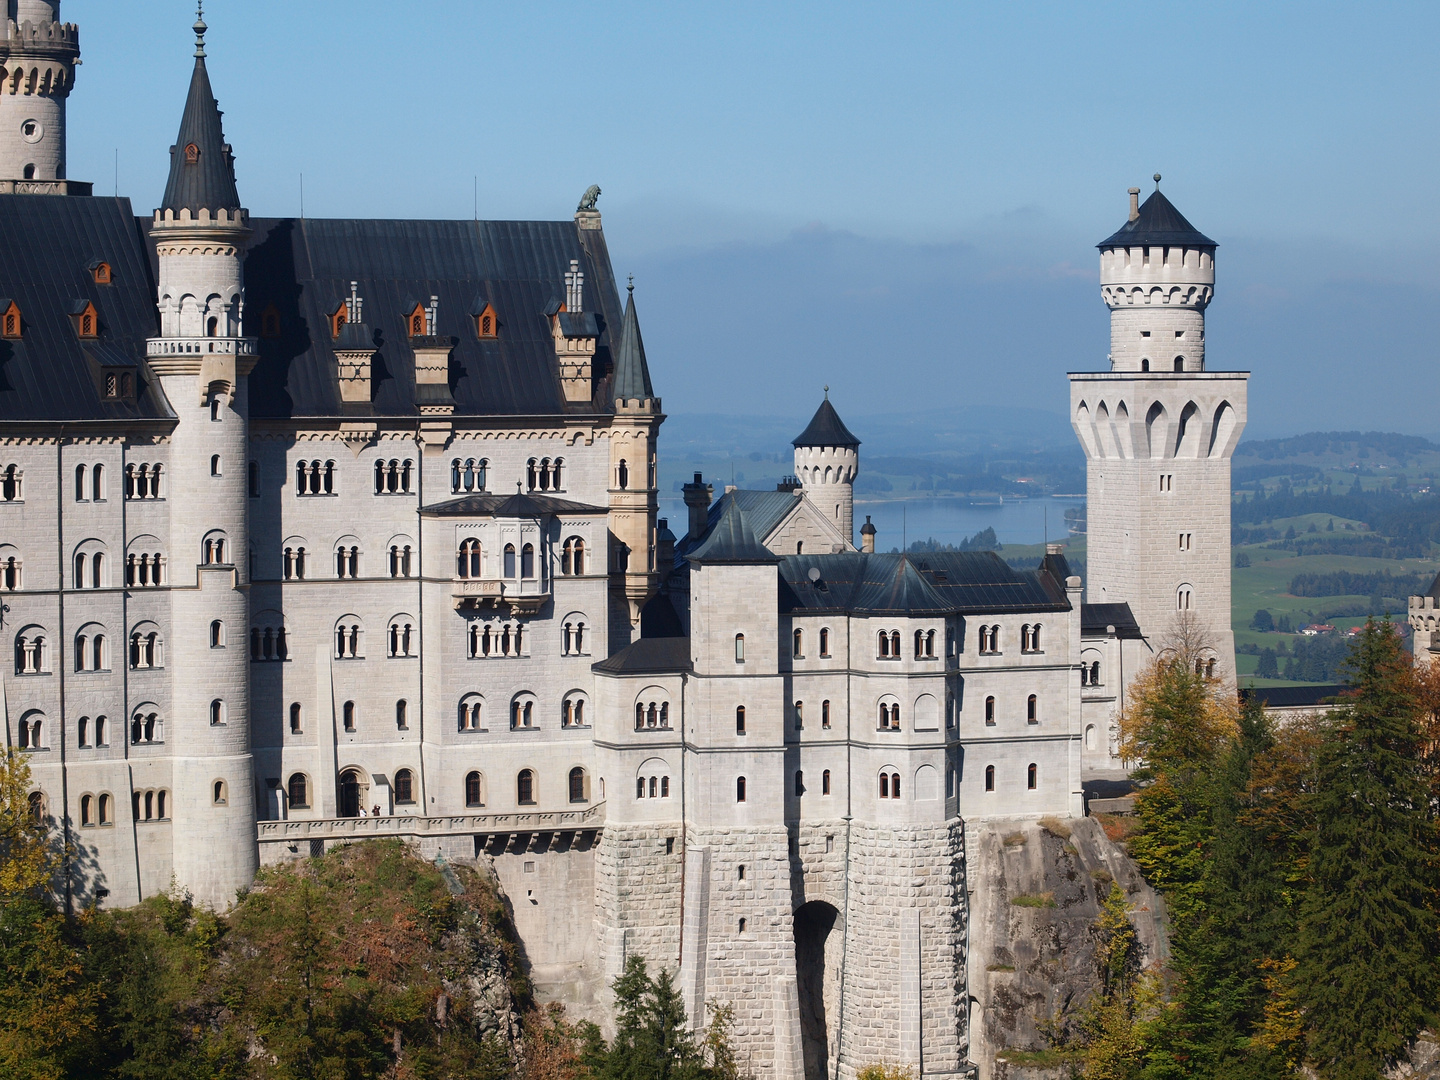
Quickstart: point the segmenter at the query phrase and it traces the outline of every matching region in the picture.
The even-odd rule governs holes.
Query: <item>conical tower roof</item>
[[[186,208],[195,216],[201,209],[237,211],[241,206],[234,175],[232,148],[224,139],[220,111],[212,90],[206,67],[203,38],[205,27],[203,19],[196,22],[197,45],[194,70],[176,144],[171,149],[171,168],[160,210],[179,211]]]
[[[1100,249],[1149,245],[1215,249],[1217,242],[1198,232],[1158,188],[1140,207],[1136,219],[1127,222],[1111,236],[1096,246]]]
[[[828,391],[825,398],[805,430],[791,444],[796,447],[843,447],[858,448],[860,441],[849,430],[841,420],[833,406],[828,400]]]
[[[654,395],[633,297],[633,283],[630,283],[615,369],[613,396],[617,399],[627,400],[653,398]]]

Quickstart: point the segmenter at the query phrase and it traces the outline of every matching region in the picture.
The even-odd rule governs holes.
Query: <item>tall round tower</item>
[[[155,213],[151,234],[157,249],[161,335],[147,343],[147,359],[178,419],[171,437],[170,480],[172,572],[172,720],[166,731],[174,773],[174,871],[178,882],[204,903],[224,907],[253,877],[257,864],[248,659],[248,534],[246,485],[248,411],[247,378],[257,357],[255,341],[242,336],[243,289],[242,258],[249,233],[235,184],[231,147],[224,141],[221,117],[206,70],[203,21],[197,21],[195,64],[162,205]],[[218,648],[211,629],[218,621]]]
[[[858,471],[858,448],[861,442],[846,427],[829,401],[827,386],[826,395],[806,429],[794,441],[794,472],[805,494],[840,530],[848,543],[853,544],[853,483]]]
[[[54,190],[47,186],[66,179],[65,103],[74,82],[75,68],[79,61],[79,42],[77,26],[59,22],[60,0],[9,0],[4,40],[0,44],[0,181],[38,183],[42,190]],[[18,190],[37,190],[23,186]]]
[[[1194,228],[1159,190],[1160,175],[1155,174],[1156,189],[1141,208],[1138,188],[1129,188],[1130,210],[1128,222],[1100,245],[1102,295],[1111,313],[1111,370],[1130,372],[1204,372],[1205,339],[1204,314],[1214,290],[1214,242]]]
[[[1234,683],[1230,564],[1231,458],[1246,421],[1248,373],[1206,370],[1204,315],[1213,294],[1215,242],[1194,228],[1159,190],[1140,205],[1137,189],[1130,189],[1130,213],[1125,225],[1099,244],[1102,296],[1111,313],[1110,370],[1098,373],[1071,372],[1071,420],[1087,456],[1087,604],[1126,604],[1155,649],[1182,632],[1216,663],[1216,674]]]

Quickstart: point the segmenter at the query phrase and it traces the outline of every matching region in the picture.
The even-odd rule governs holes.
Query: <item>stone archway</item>
[[[338,789],[337,808],[339,817],[358,817],[368,798],[370,784],[358,768],[348,768],[341,773]]]
[[[839,917],[838,909],[823,901],[812,901],[800,907],[794,914],[793,921],[805,1080],[827,1080],[829,1069],[829,1041],[832,1036],[833,1022],[839,1003],[838,975],[840,954],[843,947],[843,933],[833,933]]]

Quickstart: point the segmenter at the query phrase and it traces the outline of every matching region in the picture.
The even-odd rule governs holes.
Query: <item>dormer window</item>
[[[106,400],[119,401],[129,401],[134,399],[135,393],[135,377],[133,372],[126,370],[108,370],[103,373],[103,395]]]
[[[487,303],[482,310],[476,317],[477,336],[483,340],[496,338],[498,333],[498,321],[493,306]]]
[[[262,314],[261,337],[269,339],[275,339],[281,337],[281,324],[280,313],[273,303],[268,305]]]
[[[193,143],[189,143],[185,148],[185,159],[186,163],[192,165],[198,163],[200,152],[198,146]]]
[[[95,339],[98,335],[98,314],[92,301],[77,301],[73,307],[71,315],[77,335],[83,339]]]
[[[340,336],[341,330],[348,320],[348,305],[342,301],[337,309],[329,316],[332,339],[336,339]],[[275,318],[278,325],[278,311]]]
[[[17,304],[13,301],[1,302],[7,305],[0,316],[0,335],[7,339],[21,339],[23,325],[22,316]]]
[[[407,317],[408,331],[409,336],[413,337],[426,336],[426,311],[423,305],[417,303]]]
[[[107,285],[112,283],[112,267],[106,262],[102,260],[91,263],[90,268],[94,282],[101,285]]]

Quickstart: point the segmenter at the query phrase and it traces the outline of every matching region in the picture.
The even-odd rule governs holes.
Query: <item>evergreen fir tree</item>
[[[1421,764],[1422,749],[1408,662],[1388,619],[1378,625],[1371,619],[1357,640],[1348,668],[1357,693],[1353,704],[1331,716],[1318,757],[1318,782],[1312,801],[1314,824],[1308,887],[1302,904],[1294,984],[1304,1017],[1308,1055],[1322,1077],[1349,1080],[1378,1076],[1431,1017],[1437,988],[1436,842]]]

